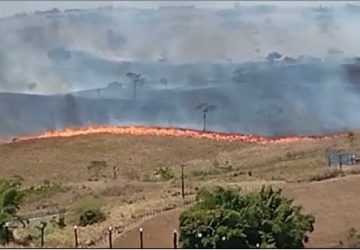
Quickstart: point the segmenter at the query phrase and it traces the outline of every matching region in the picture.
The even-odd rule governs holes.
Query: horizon
[[[146,9],[155,9],[161,6],[172,6],[193,5],[198,8],[230,9],[234,7],[234,4],[238,3],[241,5],[245,5],[249,6],[254,5],[277,5],[283,7],[295,6],[300,7],[314,7],[322,5],[331,6],[336,6],[350,4],[358,4],[358,1],[274,1],[270,0],[264,1],[255,1],[247,0],[245,1],[4,1],[0,2],[0,18],[7,18],[22,13],[32,13],[35,11],[44,11],[56,8],[62,11],[69,8],[90,9],[108,6],[129,8],[134,7]]]

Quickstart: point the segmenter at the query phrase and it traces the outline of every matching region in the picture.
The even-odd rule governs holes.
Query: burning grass
[[[124,126],[102,125],[92,125],[92,126],[77,128],[66,128],[58,130],[47,131],[35,136],[25,136],[17,138],[14,142],[16,141],[56,137],[70,137],[79,135],[96,134],[100,133],[115,134],[141,135],[144,136],[164,136],[181,137],[200,138],[216,140],[232,141],[254,143],[264,144],[267,143],[288,143],[300,141],[310,141],[329,138],[337,136],[338,135],[324,135],[320,136],[316,135],[297,135],[275,136],[269,137],[257,135],[234,133],[207,131],[205,132],[198,130],[182,128],[147,126]]]

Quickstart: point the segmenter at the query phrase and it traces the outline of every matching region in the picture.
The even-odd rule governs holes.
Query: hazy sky
[[[192,4],[201,7],[224,8],[232,8],[235,2],[236,1],[0,1],[0,17],[5,17],[24,12],[32,12],[36,10],[45,10],[53,8],[65,9],[70,8],[93,8],[101,6],[107,6],[111,5],[116,6],[127,6],[147,8],[156,8],[162,5],[188,5]],[[284,5],[312,5],[319,6],[320,4],[325,5],[333,5],[353,3],[349,1],[340,1],[336,2],[324,1],[239,1],[239,5],[261,4],[265,3],[269,4]]]

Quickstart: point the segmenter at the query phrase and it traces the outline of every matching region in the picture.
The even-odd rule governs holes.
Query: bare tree
[[[196,109],[200,110],[203,114],[203,132],[207,131],[206,130],[206,116],[209,111],[212,111],[216,109],[216,106],[214,105],[210,105],[206,103],[202,103],[197,106],[196,105]]]
[[[136,98],[136,94],[137,86],[139,84],[144,84],[145,80],[144,78],[141,78],[141,74],[137,74],[132,72],[128,72],[127,74],[126,72],[127,77],[128,77],[132,80],[133,84],[133,100],[137,99]]]

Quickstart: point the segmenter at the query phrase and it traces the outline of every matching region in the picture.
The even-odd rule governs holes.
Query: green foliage
[[[96,208],[88,208],[90,209],[86,209],[81,215],[80,213],[79,225],[81,226],[85,226],[94,224],[102,221],[106,219],[105,215],[100,209]]]
[[[274,190],[270,187],[263,187],[261,191],[240,195],[235,191],[218,188],[214,191],[202,190],[198,193],[200,201],[185,211],[180,216],[180,242],[183,248],[255,248],[258,246],[262,248],[303,248],[305,243],[308,239],[305,233],[313,231],[313,224],[315,220],[312,215],[303,215],[301,212],[301,207],[292,205],[292,200],[286,198],[281,194],[281,190]]]
[[[0,180],[0,244],[4,244],[6,235],[7,235],[8,239],[11,238],[10,232],[6,232],[5,227],[5,223],[15,218],[16,216],[16,212],[18,211],[22,195],[18,190],[21,183],[18,179],[14,180]]]
[[[67,222],[70,223],[75,224],[79,224],[80,226],[80,217],[85,214],[89,210],[96,210],[101,211],[102,206],[104,205],[104,201],[101,199],[90,196],[86,196],[86,197],[81,198],[72,204],[67,214]]]

